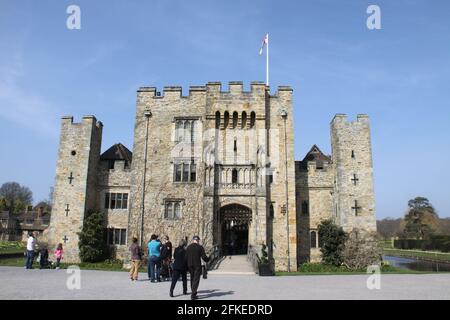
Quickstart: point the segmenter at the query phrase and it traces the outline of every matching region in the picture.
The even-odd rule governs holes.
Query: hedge
[[[429,251],[434,250],[444,252],[450,252],[450,235],[435,235],[430,237],[431,238],[426,240],[410,239],[400,239],[394,240],[394,248],[401,249],[415,249]]]

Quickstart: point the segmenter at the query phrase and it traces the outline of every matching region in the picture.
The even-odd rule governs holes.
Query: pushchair
[[[161,267],[160,276],[162,281],[166,281],[171,280],[173,272],[172,266],[172,262],[170,258],[167,258],[162,260]]]
[[[39,263],[40,270],[41,269],[51,269],[53,268],[53,264],[52,262],[48,260],[48,250],[44,248],[39,251],[39,255],[37,260]]]

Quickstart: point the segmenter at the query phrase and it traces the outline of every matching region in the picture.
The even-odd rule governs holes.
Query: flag
[[[268,39],[268,34],[266,34],[262,42],[261,48],[260,49],[259,54],[262,55],[264,46],[268,44],[269,38]]]

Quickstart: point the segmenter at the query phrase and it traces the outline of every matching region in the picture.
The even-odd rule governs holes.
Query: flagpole
[[[266,53],[266,85],[269,86],[269,34],[267,33]]]

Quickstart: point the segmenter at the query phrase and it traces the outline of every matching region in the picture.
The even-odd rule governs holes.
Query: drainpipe
[[[285,183],[286,205],[286,220],[287,242],[287,255],[288,253],[287,260],[287,271],[290,272],[290,249],[289,228],[289,207],[288,186],[288,162],[287,157],[288,159],[287,148],[287,128],[286,124],[287,118],[288,113],[284,110],[282,110],[281,113],[281,117],[283,118],[284,122],[284,139],[285,167]]]
[[[146,132],[145,139],[144,160],[143,182],[141,200],[142,198],[141,207],[140,228],[139,239],[141,247],[143,246],[144,221],[145,203],[145,192],[146,182],[147,160],[148,139],[149,119],[151,118],[152,114],[149,110],[144,111],[144,113],[146,120]]]

